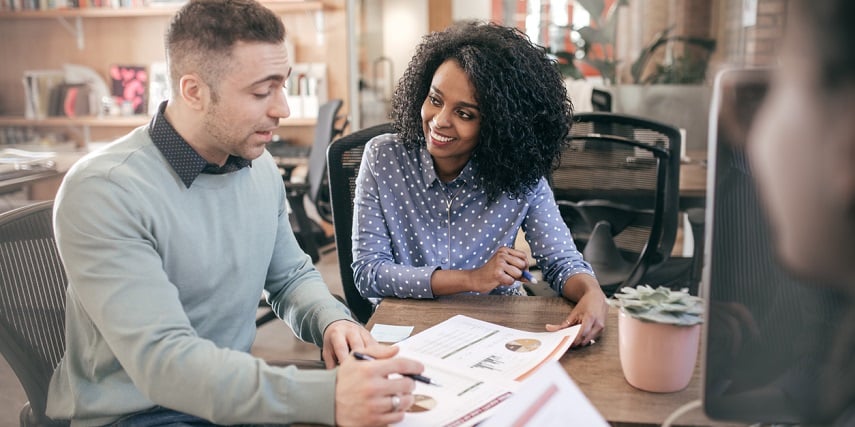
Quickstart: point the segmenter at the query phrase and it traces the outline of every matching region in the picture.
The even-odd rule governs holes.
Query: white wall
[[[422,36],[427,33],[428,24],[427,20],[428,10],[427,0],[383,0],[383,44],[385,55],[392,60],[394,68],[393,73],[395,85],[396,84],[410,60]]]
[[[392,93],[422,38],[428,32],[428,0],[362,0],[364,26],[359,43],[364,55],[363,77],[374,90],[370,96],[380,96],[375,100],[383,103],[390,98]],[[468,19],[490,20],[491,0],[452,0],[452,21]],[[385,76],[389,65],[385,62],[379,62],[375,73],[374,62],[382,56],[392,61],[392,77],[391,81]],[[366,102],[363,98],[363,109],[368,109]]]
[[[428,32],[428,0],[381,0],[382,6],[382,19],[383,55],[391,59],[394,67],[393,73],[395,85],[399,79],[414,53],[416,45],[421,41],[421,37]],[[490,14],[491,0],[453,0],[452,7],[452,19],[456,21],[466,19],[474,19],[489,20]],[[374,5],[377,1],[365,2]],[[371,32],[370,28],[365,30]]]
[[[489,20],[491,16],[491,0],[453,0],[452,5],[452,20],[456,21],[472,19],[483,20]]]

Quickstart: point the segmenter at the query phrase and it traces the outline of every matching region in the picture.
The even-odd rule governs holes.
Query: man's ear
[[[188,106],[192,109],[201,111],[205,109],[210,99],[210,87],[196,74],[188,74],[181,77],[179,81],[179,94]]]

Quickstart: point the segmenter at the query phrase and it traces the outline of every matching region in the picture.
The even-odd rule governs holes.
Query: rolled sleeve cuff
[[[299,418],[296,422],[315,423],[326,425],[335,425],[335,389],[337,369],[328,370],[316,369],[298,369],[294,374],[294,378],[301,387],[300,392],[288,395],[293,399],[288,404],[293,408],[298,408]]]
[[[380,279],[372,285],[372,289],[378,297],[392,296],[400,298],[434,298],[431,286],[431,279],[433,272],[440,268],[436,266],[417,267],[403,266],[390,266],[381,268]]]
[[[572,277],[579,274],[586,274],[596,279],[596,276],[592,269],[583,267],[578,267],[571,269],[561,275],[559,279],[555,284],[554,288],[559,295],[564,295],[563,290],[566,284],[567,280]]]

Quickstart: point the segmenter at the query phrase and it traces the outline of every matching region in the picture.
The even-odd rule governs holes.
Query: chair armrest
[[[284,184],[287,191],[288,197],[296,196],[301,197],[308,193],[310,187],[308,183],[302,182],[291,182],[285,181]]]
[[[308,192],[310,186],[306,183],[297,183],[285,182],[286,196],[291,210],[291,214],[296,222],[296,226],[293,230],[305,252],[311,256],[313,262],[317,262],[320,258],[320,254],[317,243],[313,235],[312,220],[309,218],[305,208],[304,201],[305,196]]]
[[[691,208],[686,211],[687,215],[692,231],[693,243],[692,270],[690,278],[692,287],[691,290],[693,295],[698,295],[698,286],[701,280],[704,259],[705,221],[705,208]]]
[[[298,166],[297,164],[277,164],[283,179],[283,181],[288,182],[290,181],[292,176],[293,172]]]

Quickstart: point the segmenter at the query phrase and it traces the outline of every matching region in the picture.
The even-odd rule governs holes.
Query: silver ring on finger
[[[400,408],[401,398],[397,395],[392,395],[391,398],[391,403],[392,405],[391,412],[397,412]]]

